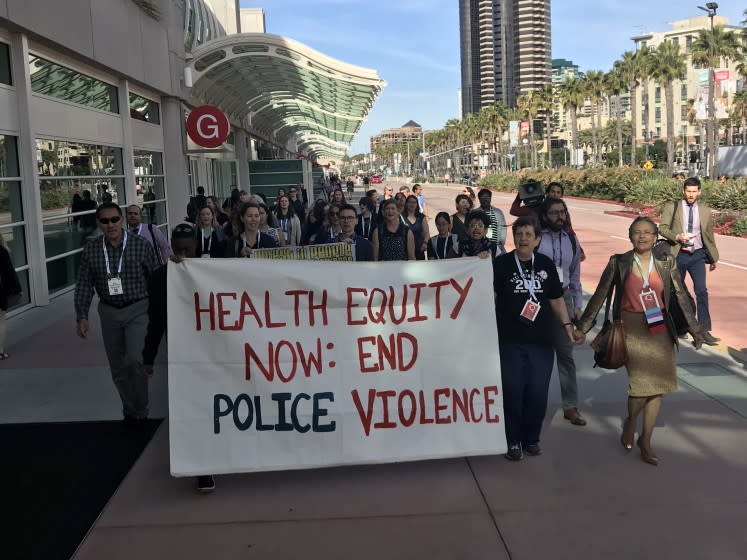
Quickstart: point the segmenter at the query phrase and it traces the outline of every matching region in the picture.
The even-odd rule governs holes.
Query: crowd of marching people
[[[357,261],[410,261],[477,257],[492,260],[508,461],[541,454],[540,435],[545,415],[553,365],[557,363],[564,418],[577,427],[587,425],[580,411],[573,347],[583,343],[605,301],[624,330],[625,364],[629,377],[628,408],[620,441],[626,452],[636,443],[646,464],[659,464],[650,442],[664,394],[677,390],[674,350],[680,337],[691,335],[694,347],[719,341],[711,335],[704,267],[715,268],[718,259],[708,207],[698,201],[701,186],[696,177],[684,181],[683,199],[665,210],[660,227],[649,218],[636,218],[628,230],[632,251],[612,256],[589,303],[584,305],[579,269],[587,255],[571,223],[562,185],[555,183],[546,186],[544,199],[526,206],[518,196],[509,212],[517,218],[508,226],[504,213],[493,204],[491,190],[466,187],[454,198],[454,213],[438,212],[433,219],[437,232],[430,233],[427,201],[421,185],[401,186],[395,194],[393,186],[386,184],[382,195],[372,188],[356,201],[349,199],[355,190],[337,183],[307,207],[301,185],[279,190],[271,204],[263,197],[236,190],[223,204],[200,187],[188,206],[186,221],[173,229],[169,244],[160,229],[143,225],[140,207],[130,205],[125,212],[113,202],[100,204],[95,218],[103,235],[88,242],[82,255],[75,297],[78,335],[88,336],[88,315],[94,291],[98,294],[103,339],[114,382],[122,400],[125,422],[134,425],[148,417],[147,375],[153,374],[153,363],[166,326],[166,261],[188,258],[250,258],[257,249],[331,243],[353,243]],[[691,302],[683,282],[687,273],[694,278],[697,303]],[[213,477],[199,477],[198,489],[208,491],[214,487]],[[507,252],[505,244],[510,227],[514,249]],[[642,428],[638,431],[638,417],[643,414]]]

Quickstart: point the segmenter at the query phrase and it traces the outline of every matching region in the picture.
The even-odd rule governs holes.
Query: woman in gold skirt
[[[696,321],[685,289],[673,258],[668,252],[665,256],[657,257],[652,250],[658,235],[658,226],[648,217],[637,217],[629,227],[629,238],[633,246],[632,251],[612,256],[600,279],[598,286],[577,324],[581,331],[586,332],[590,330],[612,284],[622,288],[613,301],[613,309],[623,320],[628,360],[626,364],[629,379],[628,394],[628,414],[623,424],[621,444],[628,451],[632,449],[639,414],[643,411],[643,425],[637,442],[643,461],[652,465],[658,465],[658,459],[651,447],[651,439],[661,405],[663,395],[677,390],[674,348],[677,344],[677,331],[669,310],[671,297],[675,297],[683,313],[696,350],[701,347],[703,339],[701,330]]]

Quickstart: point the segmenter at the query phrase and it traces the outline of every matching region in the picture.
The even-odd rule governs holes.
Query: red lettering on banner
[[[364,325],[367,323],[367,319],[364,317],[359,320],[353,320],[352,315],[352,308],[359,307],[359,304],[352,304],[352,295],[355,293],[361,293],[365,296],[368,296],[368,291],[363,288],[355,288],[347,287],[347,304],[346,308],[347,312],[347,325]]]
[[[386,369],[404,372],[409,371],[417,361],[418,355],[418,343],[416,338],[408,333],[389,334],[387,341],[381,335],[362,337],[357,339],[359,364],[361,373],[372,373],[382,371]],[[367,346],[375,345],[377,350],[378,363],[370,363],[370,359],[374,357],[373,349],[369,350]]]
[[[322,314],[322,326],[328,326],[327,309],[327,305],[328,293],[326,289],[322,291],[322,299],[321,303],[317,304],[314,303],[314,292],[309,290],[309,326],[315,326],[315,310],[321,310]]]
[[[381,288],[374,288],[371,292],[368,303],[368,316],[373,324],[386,324],[386,320],[384,318],[387,299],[386,293]],[[381,300],[378,313],[374,315],[373,312],[373,301],[376,294],[381,294]]]
[[[202,331],[202,324],[201,315],[208,312],[210,320],[210,331],[215,330],[215,297],[212,291],[209,295],[208,304],[208,308],[200,308],[200,296],[198,292],[194,292],[195,312],[195,317],[196,331]]]
[[[415,337],[407,333],[397,333],[397,353],[399,364],[399,371],[404,372],[410,370],[416,361],[418,356],[418,344]],[[404,349],[403,338],[411,343],[410,353],[410,360],[406,365],[404,362]]]
[[[269,328],[273,328],[284,327],[288,324],[284,322],[273,322],[271,316],[270,295],[270,291],[265,291],[264,301],[265,305],[265,310],[266,326]]]
[[[395,335],[390,333],[389,338],[389,342],[388,346],[380,335],[377,336],[377,341],[379,365],[382,371],[384,368],[384,360],[388,361],[388,368],[393,371],[397,366],[397,359]]]
[[[444,280],[445,281],[434,282],[429,284],[428,287],[435,289],[435,319],[440,319],[441,315],[441,302],[440,300],[441,288],[450,285],[450,281]]]
[[[273,382],[276,376],[283,383],[288,383],[294,379],[298,369],[299,361],[305,377],[309,378],[312,373],[312,366],[318,375],[322,373],[322,354],[321,339],[317,338],[315,352],[306,352],[300,341],[294,343],[284,340],[277,343],[268,342],[266,360],[259,356],[252,345],[248,343],[244,344],[245,356],[245,379],[250,382],[253,364],[269,382]],[[281,368],[281,364],[291,367],[286,371]]]
[[[408,293],[407,286],[403,284],[403,294],[402,301],[400,305],[401,309],[401,314],[399,317],[395,317],[394,311],[395,299],[394,286],[389,287],[390,292],[389,301],[388,303],[390,319],[393,324],[398,325],[404,322],[407,312],[407,307]]]
[[[387,429],[396,428],[397,424],[391,421],[389,417],[389,398],[396,397],[397,393],[393,390],[387,390],[385,391],[378,391],[377,395],[382,401],[383,420],[374,424],[374,428],[379,429]]]
[[[480,388],[437,388],[428,393],[426,403],[426,391],[422,390],[417,391],[417,398],[414,391],[406,389],[399,392],[392,390],[378,391],[372,388],[368,390],[367,402],[363,403],[358,390],[353,390],[351,394],[365,434],[369,437],[372,430],[381,429],[406,428],[415,424],[417,419],[419,425],[435,424],[440,425],[462,422],[467,423],[500,423],[499,416],[492,413],[491,409],[495,404],[495,397],[498,393],[497,385]],[[480,406],[476,410],[477,400],[481,395],[485,396],[484,406]],[[390,406],[396,399],[397,411],[396,417],[391,410]],[[375,411],[373,405],[379,405]],[[433,411],[433,416],[428,414]]]
[[[457,318],[466,298],[471,287],[473,283],[473,277],[470,277],[464,287],[461,287],[455,279],[450,279],[450,282],[453,287],[459,294],[459,298],[455,306],[450,315],[450,318],[453,320]]]
[[[462,389],[461,394],[455,390],[453,392],[453,407],[452,416],[455,423],[457,420],[457,409],[461,412],[463,420],[468,423],[471,421],[468,411],[468,394],[467,389]]]
[[[405,427],[411,426],[415,421],[417,414],[417,407],[415,395],[411,390],[405,389],[400,394],[398,398],[398,410],[400,423]],[[411,414],[407,417],[404,416],[405,407],[403,401],[403,400],[406,395],[410,401],[409,409]]]
[[[246,317],[253,317],[255,320],[259,329],[263,327],[262,321],[255,307],[251,298],[247,292],[243,292],[241,300],[239,313],[240,317],[240,328],[243,329],[244,322]]]
[[[357,410],[366,436],[370,436],[371,425],[373,414],[373,407],[376,395],[375,389],[369,389],[367,406],[365,410],[364,409],[357,390],[353,390],[351,393],[356,409]]]
[[[447,416],[445,418],[441,416],[441,412],[446,410],[449,408],[447,403],[441,403],[440,400],[441,396],[447,397],[451,394],[451,390],[447,388],[443,388],[434,390],[435,410],[435,424],[451,424],[451,417]]]
[[[415,295],[413,306],[415,311],[415,315],[409,318],[408,317],[408,322],[415,322],[426,321],[428,317],[420,314],[420,299],[421,289],[427,286],[425,283],[419,283],[417,284],[411,284],[410,287],[416,290]]]
[[[495,399],[489,394],[492,393],[496,396],[499,394],[499,390],[497,386],[488,386],[484,388],[485,409],[486,413],[486,423],[500,423],[500,418],[498,415],[490,416],[490,407],[495,404]]]
[[[424,391],[419,391],[419,396],[420,414],[419,423],[422,425],[435,423],[433,418],[428,418],[426,413],[425,398]]]
[[[479,417],[475,414],[474,404],[474,399],[476,395],[479,396],[480,392],[477,388],[473,388],[470,392],[469,404],[472,421],[476,423],[482,421],[483,417],[481,413]]]
[[[372,354],[368,352],[364,352],[363,347],[363,343],[376,344],[376,337],[370,336],[372,337],[362,337],[357,340],[358,351],[360,371],[363,373],[371,373],[379,371],[379,366],[375,364],[371,366],[366,366],[365,360],[371,358]]]
[[[302,290],[290,290],[285,292],[285,296],[293,296],[294,300],[294,305],[293,303],[294,311],[294,326],[300,326],[300,316],[299,318],[300,305],[299,296],[307,294],[309,292]]]
[[[235,331],[242,329],[237,320],[231,325],[226,324],[225,317],[230,314],[230,310],[224,309],[223,299],[228,298],[234,300],[238,299],[237,293],[224,292],[216,294],[218,305],[218,318],[220,330]]]

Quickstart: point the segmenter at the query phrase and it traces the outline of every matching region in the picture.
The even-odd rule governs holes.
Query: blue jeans
[[[521,443],[525,445],[538,443],[543,421],[546,413],[549,385],[553,368],[554,354],[552,346],[506,342],[500,342],[500,355],[506,437],[509,446]]]
[[[684,284],[686,275],[688,272],[692,278],[697,311],[697,321],[703,328],[706,333],[711,330],[711,321],[708,302],[708,293],[706,285],[706,253],[704,249],[699,249],[691,253],[680,251],[676,258],[677,266]]]

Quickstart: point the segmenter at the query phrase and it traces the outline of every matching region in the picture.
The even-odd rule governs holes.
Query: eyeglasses
[[[346,222],[353,221],[357,218],[354,216],[340,216],[340,220]]]
[[[557,210],[553,211],[549,211],[547,214],[549,216],[563,216],[567,215],[567,211],[565,210]]]
[[[110,218],[100,218],[98,219],[99,223],[106,225],[110,223],[114,224],[118,223],[121,219],[121,216],[114,216]]]

